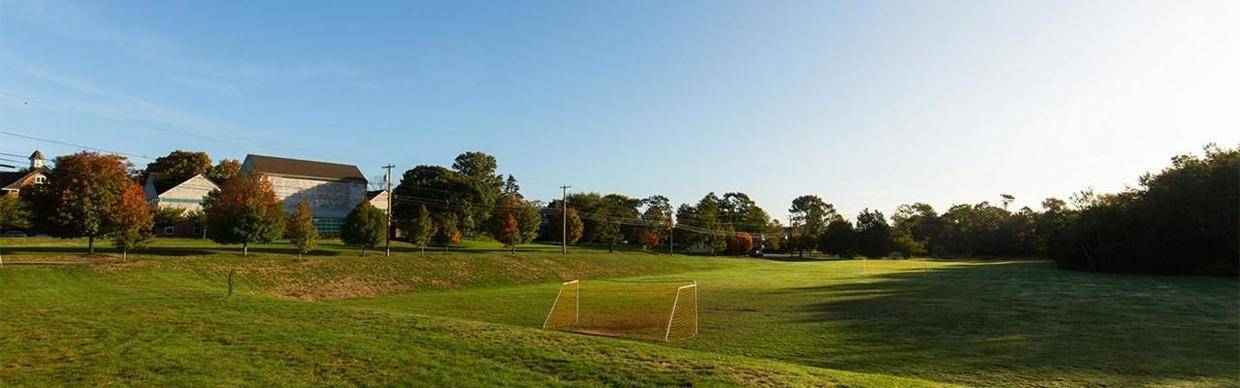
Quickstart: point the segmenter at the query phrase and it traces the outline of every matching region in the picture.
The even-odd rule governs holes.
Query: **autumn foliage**
[[[121,195],[111,214],[110,221],[111,221],[110,234],[116,247],[122,250],[123,259],[127,256],[127,252],[131,249],[144,247],[153,237],[153,215],[146,201],[144,192],[142,187],[136,183],[130,182],[125,190]]]
[[[131,166],[122,156],[101,154],[93,152],[81,152],[76,154],[58,157],[56,161],[56,168],[49,173],[47,182],[22,191],[23,200],[30,205],[36,225],[53,236],[62,237],[88,237],[88,253],[94,254],[94,240],[109,233],[114,226],[112,213],[126,190],[133,184],[126,170]]]
[[[248,246],[253,243],[267,243],[281,238],[285,223],[285,217],[281,203],[276,197],[272,185],[265,176],[254,174],[242,174],[224,182],[219,189],[209,193],[204,200],[203,207],[207,220],[207,234],[213,241],[223,244],[243,244],[243,254],[248,254]]]
[[[505,213],[499,223],[497,231],[497,240],[504,244],[505,246],[513,249],[515,254],[515,246],[521,242],[521,235],[516,218],[512,213]]]
[[[743,232],[738,232],[729,237],[727,243],[729,251],[736,255],[746,255],[752,250],[754,245],[753,238],[749,233]]]
[[[642,231],[640,237],[640,242],[643,248],[647,248],[657,246],[660,244],[660,238],[658,234],[648,231]]]

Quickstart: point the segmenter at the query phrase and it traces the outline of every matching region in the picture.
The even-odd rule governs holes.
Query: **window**
[[[46,182],[46,176],[42,175],[37,175],[34,180],[35,185],[36,184],[42,184]]]
[[[340,218],[313,218],[313,223],[320,233],[329,236],[335,236],[339,234],[344,220]]]
[[[175,233],[175,228],[172,226],[165,226],[163,229],[163,234],[166,235],[171,235]]]

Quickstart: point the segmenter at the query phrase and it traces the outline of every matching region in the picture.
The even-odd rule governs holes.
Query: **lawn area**
[[[741,384],[885,386],[953,384],[993,386],[1167,385],[1186,386],[1234,386],[1240,384],[1240,305],[1235,278],[1128,276],[1061,271],[1046,261],[909,260],[905,261],[787,261],[702,257],[577,249],[566,258],[553,246],[534,246],[513,258],[492,242],[471,242],[461,249],[425,254],[400,243],[391,258],[326,242],[316,254],[299,259],[286,244],[253,248],[251,257],[239,257],[239,249],[191,239],[160,239],[151,250],[130,253],[130,260],[79,258],[82,240],[0,239],[5,264],[0,279],[0,385],[43,385],[133,383],[145,385],[320,385],[324,384],[549,385],[734,385]],[[562,280],[696,280],[700,288],[700,336],[670,343],[597,337],[539,329]],[[236,272],[237,294],[227,297],[227,272]]]
[[[701,288],[701,336],[666,346],[777,360],[820,367],[910,377],[969,385],[1004,386],[1148,385],[1233,386],[1240,383],[1240,329],[1236,279],[1110,275],[1063,271],[1044,261],[979,261],[949,260],[869,261],[865,263],[858,261],[776,262],[735,258],[746,265],[635,279],[695,279]],[[530,285],[397,295],[336,303],[385,311],[407,311],[532,327],[540,326],[557,289],[557,284]]]

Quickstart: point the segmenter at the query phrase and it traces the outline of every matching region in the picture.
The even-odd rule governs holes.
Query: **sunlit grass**
[[[84,240],[0,239],[6,264],[0,276],[0,383],[39,385],[140,383],[152,385],[323,384],[553,385],[560,384],[638,384],[913,385],[931,381],[987,386],[1170,385],[1227,386],[1240,384],[1240,310],[1235,279],[1113,275],[1060,271],[1046,261],[890,260],[819,260],[794,262],[726,257],[695,257],[576,248],[566,258],[553,246],[533,246],[514,257],[496,242],[472,241],[455,250],[421,252],[400,242],[391,258],[376,252],[363,257],[354,249],[329,240],[314,254],[299,258],[286,243],[258,247],[242,258],[238,249],[195,239],[162,239],[124,262],[113,256],[82,259]],[[698,282],[700,289],[700,336],[670,343],[613,339],[540,329],[561,282],[579,278],[596,293],[584,307],[613,323],[650,315],[666,303],[663,289],[646,292],[607,291],[600,280]],[[227,273],[234,273],[234,296],[227,297]]]

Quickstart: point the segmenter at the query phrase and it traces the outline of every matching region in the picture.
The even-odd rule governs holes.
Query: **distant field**
[[[1236,279],[1107,275],[1061,271],[1044,261],[783,261],[731,258],[711,258],[577,249],[566,258],[556,248],[544,245],[510,258],[496,243],[472,242],[457,252],[421,255],[403,243],[391,259],[328,243],[314,256],[298,260],[287,245],[261,247],[249,258],[197,239],[166,239],[122,264],[112,259],[91,259],[89,264],[30,264],[78,262],[79,240],[0,239],[5,264],[0,278],[0,385],[140,383],[147,384],[339,384],[424,383],[445,385],[674,384],[732,385],[737,384],[886,386],[953,384],[997,386],[1161,385],[1232,386],[1240,384],[1240,312]],[[561,280],[604,279],[695,279],[701,287],[701,336],[673,343],[635,341],[538,330]],[[225,297],[227,272],[237,272],[237,295]]]

